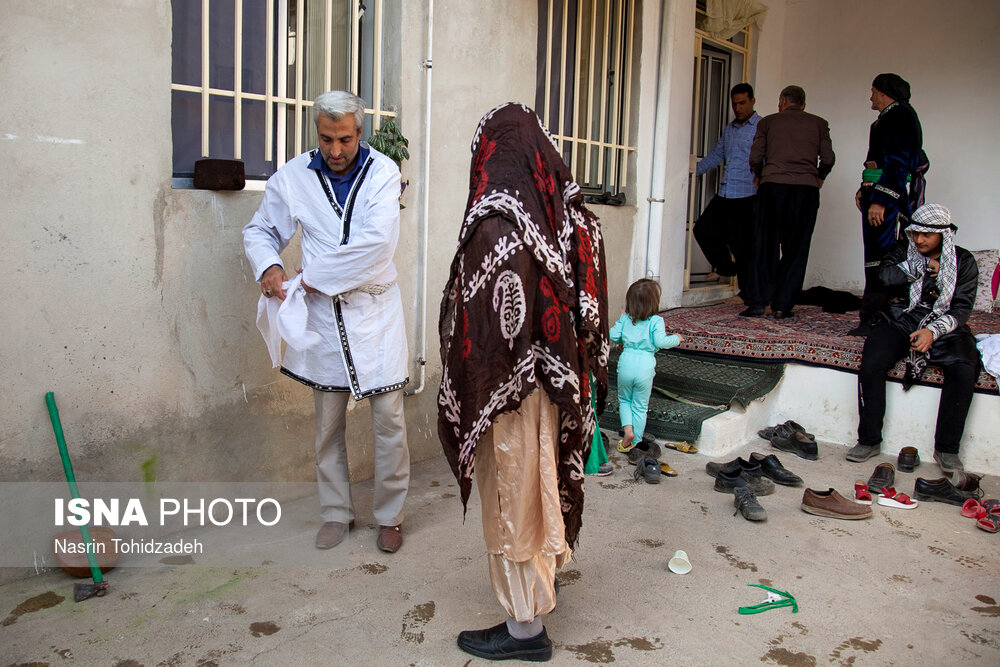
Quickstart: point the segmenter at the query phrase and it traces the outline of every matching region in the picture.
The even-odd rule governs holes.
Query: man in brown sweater
[[[819,204],[819,189],[835,163],[828,123],[824,118],[805,112],[805,92],[800,86],[787,86],[780,93],[777,114],[769,115],[759,122],[750,154],[750,167],[759,182],[757,209],[755,213],[752,259],[749,269],[745,301],[748,307],[739,314],[749,317],[762,316],[769,302],[777,319],[791,317],[795,299],[803,284],[811,240]]]

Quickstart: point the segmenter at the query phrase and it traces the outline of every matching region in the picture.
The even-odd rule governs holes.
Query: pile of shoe
[[[753,452],[749,461],[739,457],[728,462],[709,462],[706,466],[706,473],[715,479],[714,490],[723,493],[733,493],[735,510],[734,515],[741,513],[747,519],[753,521],[766,521],[766,513],[756,497],[774,494],[775,483],[788,486],[797,486],[803,483],[802,479],[786,469],[774,455],[765,455]]]
[[[972,518],[976,520],[977,527],[991,533],[995,533],[1000,532],[1000,500],[990,498],[980,502],[976,499],[972,499],[966,500],[962,507],[961,515],[967,517]]]
[[[919,503],[904,493],[898,491],[894,488],[895,476],[895,470],[890,463],[882,463],[877,465],[866,483],[858,479],[855,483],[855,503],[866,505],[872,505],[872,493],[876,496],[878,505],[899,509],[907,510],[916,508]]]
[[[791,419],[783,423],[761,429],[757,434],[763,439],[770,441],[771,445],[777,449],[790,453],[807,460],[818,460],[818,449],[814,435],[806,431],[804,427]]]
[[[632,476],[637,480],[643,479],[650,484],[658,484],[663,476],[674,477],[678,475],[677,471],[666,463],[659,460],[662,454],[661,446],[648,436],[644,435],[641,441],[626,448],[620,441],[617,447],[618,451],[626,454],[629,464],[637,466]]]

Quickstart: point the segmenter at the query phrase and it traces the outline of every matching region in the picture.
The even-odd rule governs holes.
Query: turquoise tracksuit
[[[655,370],[655,352],[659,349],[668,349],[679,345],[680,341],[676,335],[667,335],[662,317],[656,316],[634,323],[628,314],[623,314],[610,330],[610,341],[624,345],[619,358],[617,369],[617,378],[620,419],[622,426],[632,425],[635,443],[640,440],[644,431]]]

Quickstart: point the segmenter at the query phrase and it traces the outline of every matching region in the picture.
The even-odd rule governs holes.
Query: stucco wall
[[[253,320],[258,293],[243,256],[240,229],[260,202],[261,192],[218,193],[171,189],[170,91],[170,7],[168,2],[83,4],[67,13],[63,2],[11,3],[0,26],[4,63],[0,76],[5,96],[0,150],[5,161],[2,239],[8,254],[12,288],[3,292],[0,361],[10,390],[0,409],[0,479],[58,479],[62,474],[43,401],[44,391],[54,390],[80,479],[312,480],[312,392],[272,370]],[[411,158],[402,169],[409,182],[397,256],[412,357],[417,355],[417,313],[426,311],[427,373],[424,393],[406,399],[410,448],[414,461],[439,454],[435,400],[440,371],[437,336],[438,305],[467,196],[470,139],[480,116],[500,101],[533,99],[537,5],[516,2],[497,13],[494,3],[439,0],[436,4],[427,302],[419,304],[418,266],[420,234],[426,9],[422,3],[402,3],[401,127],[410,140]],[[354,479],[371,475],[371,441],[368,408],[363,404],[349,414],[348,434]],[[298,266],[295,244],[284,254],[288,266]],[[485,44],[503,45],[505,57]]]
[[[892,0],[880,2],[806,0],[787,4],[784,35],[782,82],[802,85],[807,93],[807,109],[828,119],[838,163],[821,191],[821,205],[810,257],[807,285],[860,288],[863,281],[860,217],[853,200],[860,178],[860,170],[866,154],[869,125],[877,117],[869,102],[871,80],[880,72],[896,72],[912,85],[912,103],[922,122],[925,149],[932,163],[927,178],[927,201],[939,202],[949,207],[959,228],[958,243],[971,249],[999,246],[1000,238],[994,221],[995,197],[996,110],[1000,101],[1000,93],[994,85],[1000,52],[995,32],[1000,24],[1000,3],[962,0],[945,4],[931,0]],[[772,103],[764,94],[757,95],[762,107]]]

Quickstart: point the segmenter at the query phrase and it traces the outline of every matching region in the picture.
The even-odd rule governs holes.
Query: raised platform
[[[794,456],[777,452],[755,434],[763,427],[793,419],[815,434],[820,442],[844,446],[844,450],[856,443],[856,431],[858,422],[856,376],[835,370],[791,363],[786,365],[783,377],[773,391],[742,409],[735,405],[730,410],[704,421],[698,445],[699,452],[711,458],[726,458],[749,443],[756,445],[761,452],[771,451],[794,461]],[[922,476],[939,477],[932,460],[934,430],[940,391],[934,387],[916,386],[904,394],[899,383],[887,383],[887,409],[884,432],[883,453],[895,456],[903,446],[914,446],[919,450],[922,461],[930,463]],[[976,393],[967,420],[960,454],[968,470],[993,475],[1000,474],[1000,452],[995,445],[1000,428],[1000,396]]]

